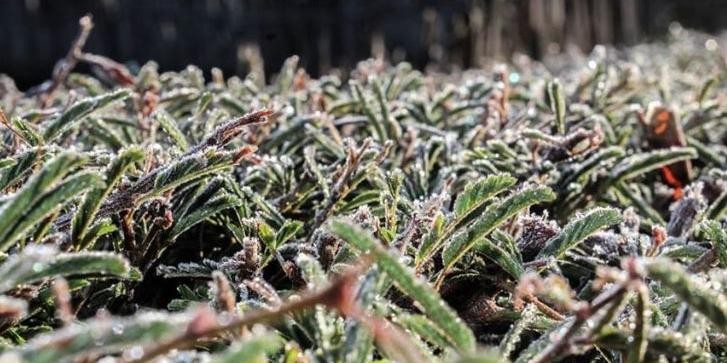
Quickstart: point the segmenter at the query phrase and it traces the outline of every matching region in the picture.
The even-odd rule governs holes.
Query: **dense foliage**
[[[391,66],[379,59],[361,62],[351,74],[309,78],[293,56],[286,62],[273,82],[265,85],[254,71],[243,79],[212,70],[209,81],[197,67],[161,74],[152,61],[135,70],[82,50],[91,22],[85,17],[81,34],[46,84],[22,94],[5,75],[0,79],[2,148],[0,152],[0,306],[1,362],[111,361],[190,361],[368,362],[373,360],[486,362],[615,361],[709,361],[723,356],[727,347],[727,230],[727,147],[726,59],[715,40],[682,31],[665,44],[645,45],[621,51],[598,47],[587,57],[562,55],[543,64],[518,56],[511,64],[446,74],[418,72],[406,64]],[[91,64],[95,77],[71,71],[78,62]]]

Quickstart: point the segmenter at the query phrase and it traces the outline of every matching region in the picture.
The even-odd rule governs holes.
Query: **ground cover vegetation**
[[[227,77],[214,68],[208,77],[194,65],[178,72],[160,72],[153,61],[135,70],[82,48],[94,24],[83,17],[79,35],[46,83],[25,92],[18,91],[9,76],[0,76],[0,253],[0,362],[164,361],[169,362],[350,362],[399,361],[403,362],[708,361],[723,359],[727,345],[727,230],[727,146],[726,60],[717,38],[676,30],[667,41],[620,50],[598,47],[587,56],[562,55],[541,63],[523,56],[470,71],[421,72],[404,63],[392,65],[379,58],[364,61],[349,73],[311,78],[292,56],[269,83],[254,72],[245,77]],[[92,66],[93,74],[74,72],[78,63]]]

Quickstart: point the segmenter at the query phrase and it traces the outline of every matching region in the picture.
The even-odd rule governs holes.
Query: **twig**
[[[687,271],[691,273],[698,273],[709,269],[712,264],[716,261],[718,257],[718,253],[717,246],[714,246],[692,261],[692,263],[687,267]]]
[[[19,140],[23,141],[26,145],[30,145],[30,143],[26,140],[24,136],[17,131],[9,120],[1,107],[0,108],[0,124],[1,124],[8,128]]]
[[[231,331],[238,331],[242,328],[257,324],[279,320],[289,313],[310,309],[318,305],[322,305],[338,311],[344,315],[355,315],[358,311],[354,304],[356,282],[359,275],[370,263],[366,258],[364,262],[354,267],[334,281],[331,285],[324,289],[309,293],[297,299],[291,299],[275,308],[270,310],[257,310],[235,318],[224,324],[218,324],[216,317],[205,317],[215,321],[208,324],[193,320],[186,331],[176,337],[147,349],[141,358],[126,361],[132,363],[147,362],[174,349],[179,349],[192,346],[202,338],[215,338]]]
[[[313,234],[323,223],[327,219],[337,202],[346,195],[349,182],[353,174],[358,168],[362,160],[363,154],[369,147],[372,142],[372,138],[366,138],[358,149],[353,145],[349,144],[346,149],[346,159],[340,174],[332,188],[329,196],[326,200],[323,207],[316,214],[314,218],[314,223],[310,231],[309,239]],[[348,142],[352,142],[351,140],[347,140],[344,145]]]
[[[52,79],[50,85],[40,90],[39,100],[41,108],[48,107],[53,95],[59,86],[64,83],[68,76],[79,60],[81,56],[83,48],[93,27],[93,24],[91,15],[86,15],[79,20],[80,30],[70,49],[65,58],[58,62],[53,71]]]
[[[55,300],[57,318],[61,321],[64,326],[67,326],[71,324],[74,318],[71,306],[71,296],[69,287],[67,281],[62,278],[57,278],[52,285],[52,290]]]
[[[560,321],[565,320],[565,316],[541,301],[535,296],[531,296],[529,297],[525,297],[524,300],[533,304],[544,314],[549,317],[555,320],[559,320]]]
[[[568,328],[567,331],[539,354],[531,360],[531,363],[544,363],[553,361],[572,344],[572,339],[578,331],[595,313],[626,292],[626,287],[623,283],[599,295],[589,304],[584,305],[575,313],[575,318]]]
[[[81,53],[77,56],[79,60],[101,68],[109,77],[122,86],[130,86],[134,84],[134,78],[131,74],[126,66],[107,57],[89,53]]]

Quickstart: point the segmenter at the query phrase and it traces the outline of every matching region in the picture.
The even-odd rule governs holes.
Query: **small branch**
[[[697,273],[702,272],[708,269],[717,261],[718,255],[718,251],[716,246],[715,246],[705,252],[697,258],[687,267],[687,271],[691,273]]]
[[[70,73],[76,66],[81,56],[83,48],[94,25],[90,15],[86,15],[79,20],[80,30],[70,49],[65,58],[60,61],[54,68],[51,82],[47,87],[40,90],[39,101],[42,108],[48,107],[52,99],[53,95],[60,85],[64,83]]]
[[[120,221],[122,233],[123,235],[124,247],[128,254],[131,254],[131,259],[135,261],[138,257],[138,252],[136,246],[136,240],[134,228],[133,217],[133,210],[125,209],[120,212]]]
[[[539,300],[537,297],[532,296],[530,297],[526,297],[524,300],[533,304],[544,314],[552,319],[561,321],[565,320],[565,316],[560,313],[546,304]]]
[[[89,53],[81,53],[77,56],[79,60],[98,67],[114,81],[123,86],[130,86],[134,84],[134,78],[131,74],[126,66],[111,59],[106,57]]]
[[[186,153],[182,156],[188,156],[212,146],[221,147],[225,145],[244,131],[245,127],[258,124],[263,124],[275,118],[278,115],[273,111],[269,109],[262,109],[247,114],[232,120],[222,125],[218,126],[212,134],[206,137],[205,141],[193,147]]]
[[[543,363],[555,361],[568,347],[572,345],[573,341],[572,339],[581,327],[597,312],[602,308],[606,306],[623,294],[626,290],[626,286],[621,284],[596,297],[590,304],[583,305],[575,314],[575,318],[565,333],[561,336],[532,360],[531,363]]]
[[[216,316],[210,316],[212,312],[208,310],[204,313],[200,313],[190,323],[186,331],[176,337],[146,349],[144,355],[138,359],[128,360],[129,363],[139,363],[149,361],[174,349],[181,349],[192,346],[202,338],[215,338],[229,332],[239,331],[243,328],[257,324],[280,320],[286,315],[295,312],[305,310],[321,305],[338,311],[344,315],[357,315],[359,310],[354,304],[357,280],[359,275],[370,264],[366,258],[363,263],[358,265],[339,277],[331,285],[324,289],[306,294],[297,299],[291,299],[272,310],[256,310],[234,318],[224,324],[219,324]]]
[[[71,296],[68,284],[66,280],[62,278],[57,278],[52,285],[52,291],[54,296],[56,308],[56,317],[62,322],[64,326],[68,326],[73,322],[74,316],[71,306]]]
[[[1,124],[8,128],[16,137],[18,139],[22,141],[27,145],[31,144],[26,140],[24,136],[17,131],[9,120],[1,107],[0,108],[0,124]]]
[[[356,149],[355,145],[348,144],[346,148],[346,159],[340,174],[332,188],[329,196],[326,200],[323,207],[316,214],[314,218],[314,223],[310,231],[309,239],[318,228],[323,224],[330,214],[337,202],[347,194],[348,184],[353,174],[360,165],[363,154],[369,147],[372,142],[372,138],[366,138],[360,147]],[[348,142],[353,142],[351,140],[347,140],[344,145]]]

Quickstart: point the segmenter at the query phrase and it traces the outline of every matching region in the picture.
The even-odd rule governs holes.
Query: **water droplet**
[[[137,360],[143,357],[144,351],[142,347],[140,346],[134,346],[129,349],[123,353],[124,358],[127,360]]]
[[[230,324],[233,320],[231,315],[229,314],[221,314],[221,315],[218,320],[218,323],[222,326],[226,326]]]
[[[705,43],[705,48],[709,51],[716,51],[718,47],[718,44],[716,40],[714,39],[708,39]]]
[[[683,28],[680,24],[676,22],[672,22],[669,26],[669,32],[673,35],[678,35],[682,32]]]
[[[116,323],[118,324],[113,324],[112,328],[112,332],[117,335],[119,335],[123,334],[124,330],[124,328],[122,324],[120,324]]]

